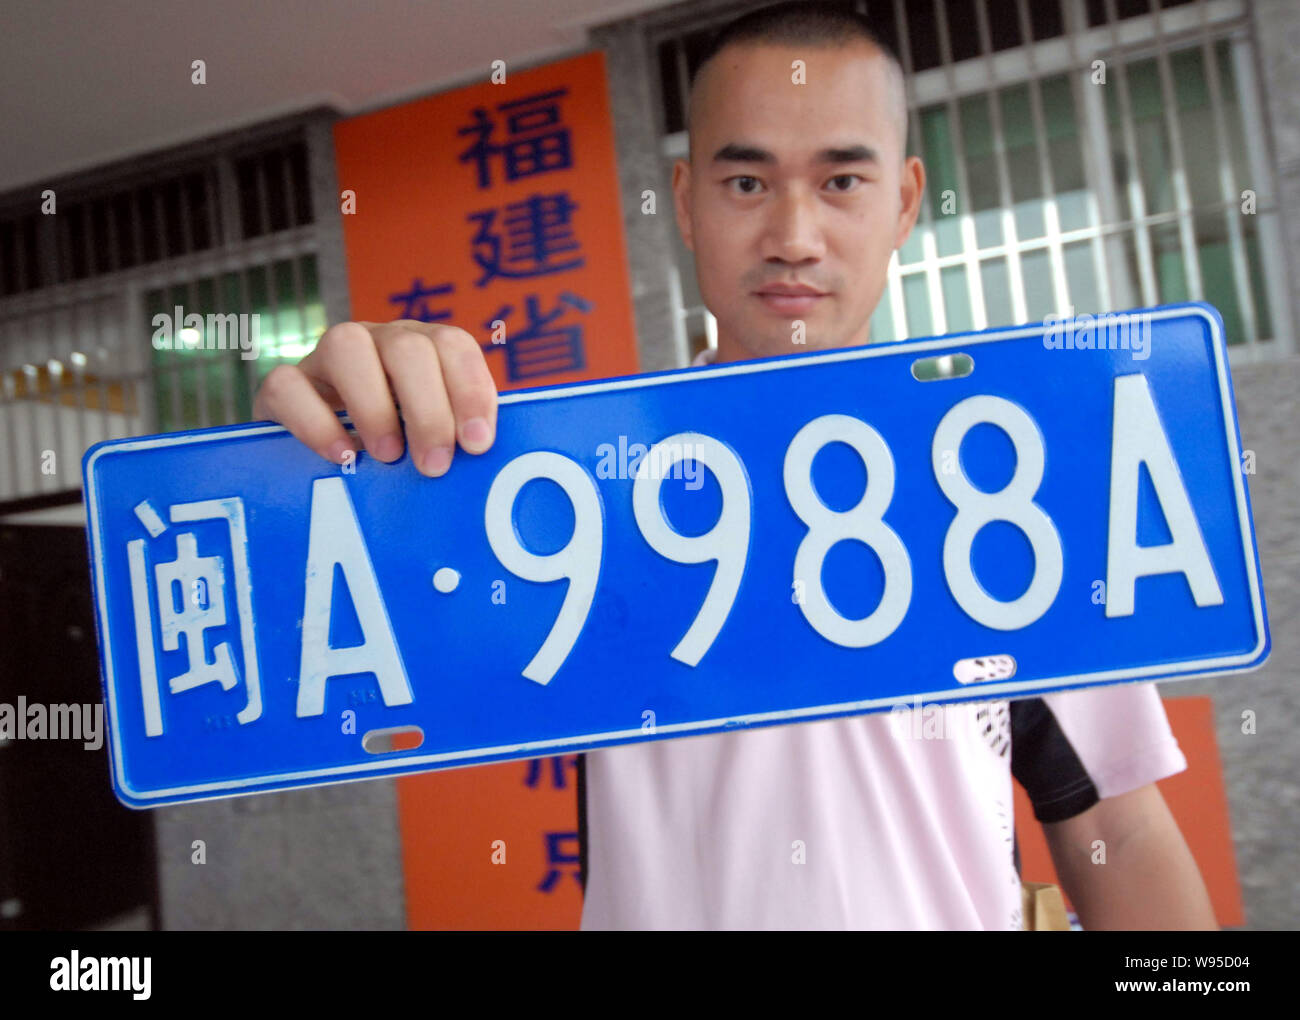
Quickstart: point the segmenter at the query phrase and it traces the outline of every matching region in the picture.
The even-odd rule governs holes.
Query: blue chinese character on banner
[[[533,294],[527,295],[527,324],[522,327],[513,326],[507,321],[515,306],[507,304],[483,323],[490,332],[495,332],[494,322],[499,320],[506,324],[505,344],[508,378],[513,381],[567,371],[581,371],[585,366],[581,324],[551,326],[565,311],[566,304],[584,313],[590,312],[593,304],[565,290],[560,295],[553,311],[545,315],[541,313],[537,296]],[[489,343],[481,345],[488,354],[503,345]]]
[[[497,276],[517,279],[551,274],[583,266],[585,261],[581,256],[567,261],[554,261],[554,255],[580,248],[571,231],[571,213],[578,208],[570,199],[567,191],[548,195],[533,194],[523,201],[507,205],[503,223],[507,234],[506,254],[502,256],[502,236],[491,229],[498,210],[488,209],[471,213],[467,219],[479,221],[479,230],[473,239],[474,245],[487,248],[486,254],[475,251],[472,258],[485,271],[475,284],[481,288]]]
[[[550,764],[551,784],[553,789],[567,789],[566,768],[577,768],[577,755],[570,756],[556,756],[531,759],[527,764],[527,773],[523,783],[530,788],[536,788],[541,778],[544,763]]]
[[[580,860],[578,845],[579,835],[575,832],[547,832],[545,836],[547,851],[547,862],[549,870],[537,888],[541,892],[550,893],[562,877],[561,868],[571,869],[570,872],[581,889]],[[564,843],[572,844],[572,852],[566,852]]]
[[[435,311],[430,309],[427,298],[453,292],[454,284],[446,283],[432,287],[425,287],[420,277],[416,277],[409,291],[393,293],[388,296],[389,302],[401,306],[401,312],[394,318],[401,319],[410,319],[426,322],[435,322],[447,320],[451,317],[451,311],[446,309]]]
[[[492,186],[488,163],[495,154],[503,157],[506,181],[511,181],[546,172],[571,168],[572,162],[569,130],[565,126],[554,127],[560,123],[558,98],[567,94],[567,89],[557,89],[496,105],[496,109],[506,116],[507,140],[500,144],[489,141],[497,126],[483,106],[472,109],[474,124],[457,129],[457,135],[478,135],[475,143],[458,157],[460,162],[476,161],[479,189],[486,189]]]

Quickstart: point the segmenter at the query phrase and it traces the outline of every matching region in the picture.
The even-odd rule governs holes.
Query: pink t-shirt
[[[1014,864],[1010,705],[1002,701],[952,705],[630,745],[587,753],[586,768],[588,874],[582,923],[584,929],[1021,929],[1020,880]],[[1147,683],[1074,691],[1013,703],[1038,709],[1024,729],[1025,744],[1034,753],[1018,764],[1042,821],[1071,817],[1101,798],[1127,792],[1187,768],[1153,684]]]
[[[1061,820],[1085,810],[1099,799],[1127,792],[1186,769],[1154,684],[1115,685],[1021,700],[958,704],[644,743],[588,752],[585,765],[587,878],[582,929],[1022,929],[1020,881],[1013,858],[1012,771],[1023,784],[1041,821]]]

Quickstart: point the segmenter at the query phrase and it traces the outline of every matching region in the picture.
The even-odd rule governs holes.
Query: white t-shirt
[[[1116,685],[1022,700],[961,704],[650,742],[588,752],[585,766],[587,879],[582,929],[1022,929],[1020,881],[1013,858],[1013,735],[1015,776],[1025,787],[1041,822],[1070,818],[1103,798],[1136,789],[1187,768],[1153,684]]]

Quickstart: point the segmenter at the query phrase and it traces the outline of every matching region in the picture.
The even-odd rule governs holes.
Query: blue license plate
[[[123,803],[139,807],[392,775],[935,702],[1027,696],[1074,687],[1247,671],[1267,658],[1269,636],[1221,319],[1210,305],[1188,304],[1120,315],[803,355],[502,394],[496,444],[482,457],[459,453],[443,478],[423,478],[409,460],[329,465],[279,426],[256,423],[96,444],[82,461],[114,787]]]

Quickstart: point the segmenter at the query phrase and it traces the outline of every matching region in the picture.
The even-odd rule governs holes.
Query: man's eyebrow
[[[726,162],[740,162],[749,163],[772,164],[776,163],[776,157],[770,151],[754,146],[732,143],[728,143],[718,150],[713,157],[713,163]]]
[[[860,144],[846,147],[822,149],[815,157],[815,161],[821,163],[830,163],[881,162],[879,154],[874,148]]]
[[[878,151],[866,145],[857,144],[852,146],[827,148],[820,151],[814,156],[814,161],[818,163],[840,164],[862,162],[880,163]],[[766,165],[774,165],[777,161],[775,155],[769,151],[756,146],[733,143],[729,143],[718,150],[713,157],[713,163],[728,162],[756,163]]]

